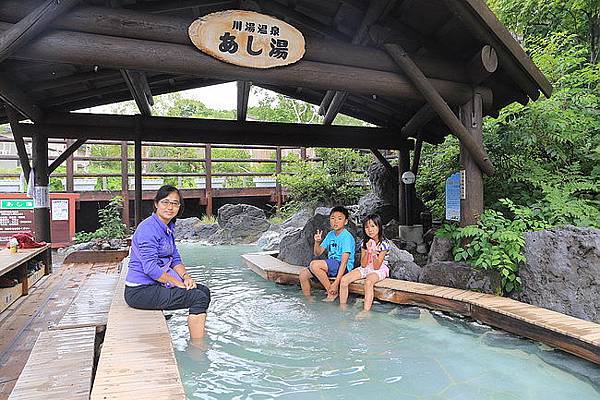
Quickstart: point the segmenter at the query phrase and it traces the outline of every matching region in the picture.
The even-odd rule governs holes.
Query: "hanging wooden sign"
[[[222,61],[241,66],[256,68],[269,68],[291,64],[301,59],[305,51],[305,41],[301,32],[287,23],[270,16],[250,11],[236,10],[230,10],[208,14],[191,23],[188,32],[191,40],[198,49]]]

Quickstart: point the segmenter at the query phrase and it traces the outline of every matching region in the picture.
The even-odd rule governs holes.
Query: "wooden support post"
[[[329,107],[325,115],[323,122],[324,125],[331,125],[335,118],[342,108],[348,96],[348,92],[344,91],[339,91],[334,94],[333,98]]]
[[[66,160],[66,188],[65,188],[67,192],[74,192],[74,157],[72,153]],[[67,148],[71,146],[76,140],[71,139],[67,139],[66,144]]]
[[[120,69],[122,76],[141,114],[147,116],[152,115],[151,107],[154,103],[151,91],[145,73],[141,71],[137,71],[126,69]]]
[[[34,175],[34,182],[29,184],[34,184],[34,216],[35,236],[37,241],[51,242],[50,215],[48,154],[48,145],[47,138],[39,131],[32,139],[32,155]]]
[[[0,35],[0,63],[46,28],[54,18],[63,13],[80,1],[78,0],[63,0],[59,1],[53,0],[46,0],[46,1],[17,23],[10,29]]]
[[[121,193],[123,200],[122,218],[125,225],[128,230],[130,227],[130,219],[129,196],[129,187],[128,183],[129,167],[128,145],[127,141],[122,141],[121,144]]]
[[[206,215],[210,217],[213,216],[213,206],[212,183],[212,153],[211,144],[207,143],[205,146],[205,180],[206,206]]]
[[[427,79],[402,48],[396,44],[385,44],[384,47],[391,56],[403,70],[414,85],[421,93],[443,121],[471,154],[483,172],[489,175],[493,175],[494,169],[484,148],[481,143],[477,143],[469,133],[434,87],[429,83]]]
[[[464,226],[476,224],[483,210],[483,179],[482,172],[473,158],[471,153],[461,143],[460,150],[460,160],[461,168],[465,174],[465,199],[461,199],[460,211],[461,211],[460,225]],[[474,140],[480,144],[483,142],[482,129],[482,105],[480,97],[476,93],[471,101],[460,107],[460,113],[461,121],[472,136]]]
[[[142,144],[141,139],[137,139],[135,142],[134,158],[135,168],[135,221],[136,228],[142,220]]]
[[[277,174],[278,178],[282,171],[282,151],[280,146],[276,146],[276,176]],[[282,187],[278,180],[276,184],[276,194],[277,206],[278,210],[280,210],[283,202]]]
[[[420,134],[417,137],[414,150],[413,162],[411,170],[415,176],[417,176],[420,159],[422,148],[423,140]]]
[[[88,140],[84,138],[81,138],[70,144],[60,156],[56,158],[48,168],[50,174],[53,172],[64,162],[73,154]]]
[[[399,188],[398,193],[399,197],[398,201],[399,219],[398,218],[399,225],[407,225],[409,216],[408,215],[409,210],[406,193],[405,186],[401,179],[403,173],[409,170],[410,157],[409,156],[409,149],[400,149],[398,152],[398,182]]]
[[[300,157],[302,160],[306,160],[307,158],[307,148],[305,147],[301,147],[300,152]]]
[[[245,121],[247,117],[247,113],[249,97],[251,87],[251,83],[246,81],[237,81],[237,121]]]
[[[17,112],[7,105],[5,108],[8,119],[9,119],[13,136],[19,157],[22,169],[24,174],[25,179],[29,184],[29,176],[31,169],[29,159],[24,141],[22,132],[21,127],[19,123],[19,116]]]

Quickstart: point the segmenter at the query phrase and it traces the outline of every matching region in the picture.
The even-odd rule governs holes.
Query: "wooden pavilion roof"
[[[416,96],[396,95],[386,88],[387,77],[401,73],[391,59],[374,42],[378,38],[387,43],[398,43],[412,56],[428,78],[448,87],[451,108],[456,109],[464,92],[482,87],[486,94],[484,115],[496,115],[501,108],[514,101],[524,102],[538,97],[540,92],[549,97],[552,87],[505,28],[498,21],[482,0],[390,0],[383,15],[372,25],[367,39],[356,43],[356,34],[365,18],[369,5],[369,0],[280,0],[274,1],[202,0],[82,0],[80,4],[53,21],[51,26],[0,64],[0,93],[7,93],[46,115],[133,99],[132,92],[120,68],[144,72],[147,85],[143,90],[148,94],[156,95],[236,80],[251,81],[255,85],[319,105],[328,89],[341,90],[347,82],[332,82],[331,87],[301,79],[281,79],[281,74],[233,67],[222,73],[216,68],[192,70],[186,66],[166,67],[161,58],[162,48],[193,45],[184,38],[186,27],[197,17],[216,11],[241,8],[263,12],[287,21],[302,31],[307,39],[307,55],[296,66],[284,67],[291,74],[307,73],[301,63],[337,67],[350,79],[362,80],[361,76],[371,76],[379,84],[369,93],[368,88],[348,89],[349,95],[339,111],[379,126],[401,130],[424,105],[425,100]],[[5,31],[26,16],[44,1],[38,0],[0,0],[0,31]],[[498,54],[498,69],[480,82],[473,83],[469,63],[487,45],[491,45]],[[137,40],[141,49],[156,49],[157,65],[139,63],[131,53],[131,62],[113,40]],[[438,144],[450,132],[440,119],[432,116],[420,131],[424,140]],[[0,106],[0,124],[9,120]],[[103,54],[115,54],[115,59],[110,59]],[[389,80],[391,87],[397,82]]]

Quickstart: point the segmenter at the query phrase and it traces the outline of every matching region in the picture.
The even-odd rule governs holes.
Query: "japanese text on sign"
[[[297,29],[286,23],[269,16],[249,11],[226,11],[210,14],[199,19],[192,24],[189,29],[190,38],[199,49],[208,54],[223,61],[242,66],[257,68],[267,68],[285,65],[298,61],[303,55],[305,43],[302,35]]]

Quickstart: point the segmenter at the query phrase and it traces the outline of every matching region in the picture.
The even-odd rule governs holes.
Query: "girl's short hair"
[[[184,205],[184,200],[182,195],[180,191],[175,187],[171,185],[162,185],[158,190],[154,198],[153,205],[155,212],[157,207],[156,205],[159,201],[167,197],[172,193],[175,192],[178,194],[180,202],[180,206],[177,214],[175,218],[179,217],[183,213]]]
[[[370,239],[366,232],[365,228],[368,221],[372,221],[378,228],[378,243],[381,243],[385,238],[384,234],[383,229],[382,221],[379,215],[375,214],[371,214],[366,216],[363,220],[362,226],[363,234],[363,238],[362,247],[366,250],[368,240]]]

